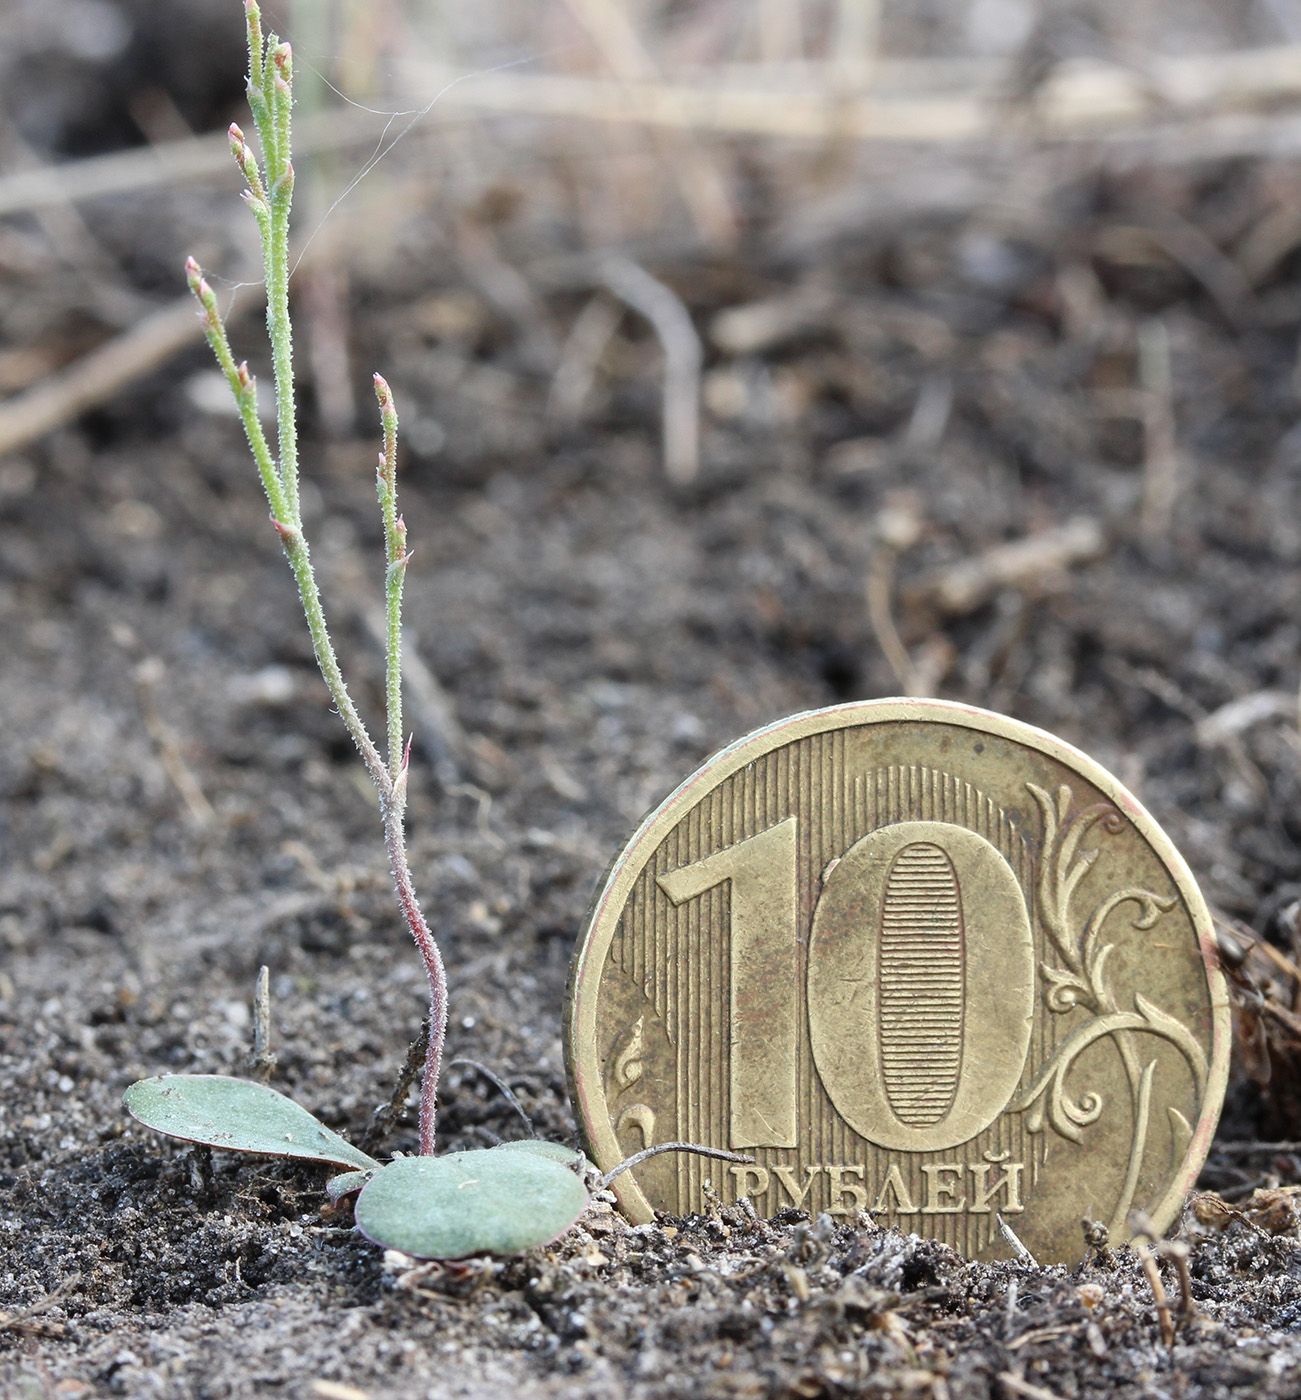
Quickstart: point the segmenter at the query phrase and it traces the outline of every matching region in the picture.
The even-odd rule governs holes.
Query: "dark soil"
[[[345,262],[357,440],[329,440],[305,370],[309,522],[345,668],[368,715],[380,701],[381,659],[362,621],[380,588],[368,371],[388,376],[409,430],[400,487],[415,557],[408,578],[410,642],[447,692],[466,737],[435,733],[418,707],[411,798],[412,864],[451,971],[451,1053],[505,1074],[544,1136],[572,1135],[560,1035],[568,963],[595,882],[641,815],[707,755],[750,728],[801,709],[899,691],[864,602],[873,553],[895,545],[894,612],[919,685],[1050,728],[1114,770],[1170,831],[1220,915],[1291,952],[1301,880],[1301,804],[1295,698],[1301,649],[1301,473],[1297,253],[1284,251],[1232,305],[1146,228],[1193,230],[1218,269],[1296,190],[1293,166],[1244,161],[1067,178],[1033,212],[920,215],[782,252],[760,180],[740,251],[672,254],[669,232],[634,251],[682,296],[706,336],[718,312],[818,282],[818,314],[743,354],[710,340],[702,473],[695,487],[671,489],[658,463],[659,350],[630,316],[604,351],[580,422],[550,419],[535,333],[562,340],[590,295],[566,261],[575,240],[520,176],[475,210],[503,264],[531,269],[535,339],[493,304],[431,222],[450,214],[430,196]],[[135,1077],[166,1071],[247,1073],[253,977],[271,967],[277,1085],[354,1139],[389,1093],[423,1010],[423,974],[391,901],[373,797],[315,671],[295,596],[235,420],[207,410],[208,352],[199,345],[130,391],[0,464],[0,1232],[0,1391],[13,1396],[938,1396],[1295,1395],[1301,1387],[1301,1243],[1287,1196],[1218,1232],[1189,1220],[1193,1310],[1165,1345],[1147,1279],[1129,1250],[1074,1269],[974,1264],[916,1238],[788,1214],[762,1223],[739,1210],[632,1229],[602,1204],[559,1244],[516,1260],[408,1271],[322,1211],[321,1171],[190,1151],[130,1124],[120,1094]],[[126,194],[0,224],[0,368],[17,390],[34,353],[54,368],[178,291],[180,257],[193,246],[211,266],[237,265],[245,215],[226,189]],[[7,88],[9,149],[49,160],[140,140],[130,114],[149,55],[102,66],[28,35],[22,102]],[[1204,1184],[1235,1200],[1301,1177],[1298,1155],[1241,1144],[1301,1136],[1283,1023],[1266,1015],[1235,1082]],[[944,610],[933,582],[944,566],[1083,515],[1102,526],[1101,555]],[[488,1145],[523,1129],[489,1083],[463,1066],[446,1075],[439,1134],[447,1148]],[[215,18],[204,77],[174,77],[185,120],[218,128],[238,112],[238,39]],[[1162,507],[1161,413],[1174,413],[1176,490]],[[1168,404],[1140,362],[1166,344],[1174,377]],[[250,315],[238,335],[256,365],[260,343]],[[414,1150],[410,1120],[384,1146]]]

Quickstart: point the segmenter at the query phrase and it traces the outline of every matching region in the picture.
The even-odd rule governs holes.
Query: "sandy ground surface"
[[[567,965],[595,882],[642,814],[715,748],[779,715],[900,690],[865,601],[865,579],[883,579],[914,683],[1045,726],[1093,755],[1140,795],[1186,855],[1217,913],[1293,954],[1301,817],[1295,696],[1301,640],[1296,253],[1257,268],[1234,311],[1198,259],[1169,252],[1173,225],[1239,268],[1244,237],[1286,202],[1290,169],[1244,159],[1164,174],[1072,180],[1013,228],[985,212],[923,216],[784,255],[760,238],[732,255],[643,256],[689,307],[708,349],[700,481],[673,490],[658,462],[659,351],[646,327],[627,317],[600,353],[579,422],[547,418],[553,376],[425,222],[402,225],[399,260],[350,270],[345,299],[358,384],[376,367],[392,381],[408,431],[401,496],[415,555],[408,577],[410,643],[447,692],[463,736],[446,744],[418,706],[410,817],[413,864],[452,979],[450,1050],[505,1074],[544,1135],[572,1134],[560,1036]],[[405,1272],[322,1209],[321,1171],[217,1155],[211,1164],[128,1123],[120,1094],[134,1078],[163,1071],[246,1072],[253,977],[271,967],[278,1086],[354,1137],[388,1093],[422,1014],[422,973],[392,905],[372,796],[314,669],[292,588],[234,420],[213,410],[207,353],[199,346],[103,407],[0,462],[0,1233],[0,1390],[16,1396],[853,1396],[1015,1397],[1293,1395],[1300,1383],[1301,1245],[1286,1195],[1211,1232],[1188,1218],[1193,1309],[1165,1344],[1148,1282],[1131,1252],[1066,1269],[976,1264],[898,1233],[740,1211],[633,1229],[601,1206],[557,1246],[506,1262]],[[374,715],[383,676],[365,618],[380,589],[369,422],[326,438],[315,393],[305,384],[307,512],[338,644],[361,705]],[[1286,1017],[1243,1021],[1244,1055],[1205,1183],[1234,1201],[1301,1176],[1292,1150],[1249,1147],[1301,1137]],[[85,205],[83,233],[114,258],[135,297],[177,294],[176,247],[198,246],[210,263],[240,244],[227,194],[143,194]],[[65,360],[112,328],[41,242],[59,230],[21,218],[0,237],[0,321],[7,346]],[[942,573],[1003,543],[1083,519],[1096,526],[1096,548],[945,606]],[[440,1128],[447,1147],[485,1146],[521,1130],[490,1084],[452,1068]],[[811,285],[816,311],[741,350],[717,315]],[[590,292],[538,278],[537,323],[562,341]],[[483,214],[507,264],[530,224],[527,183]],[[1254,979],[1286,1013],[1295,987],[1285,966],[1257,964]],[[384,1146],[412,1151],[409,1121]]]

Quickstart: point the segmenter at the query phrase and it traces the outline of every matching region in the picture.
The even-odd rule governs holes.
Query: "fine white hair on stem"
[[[194,258],[187,261],[187,280],[200,306],[202,328],[231,389],[271,510],[271,520],[295,577],[318,664],[336,707],[374,782],[396,895],[406,922],[424,962],[430,994],[429,1030],[420,1101],[420,1153],[428,1156],[434,1152],[437,1087],[447,1023],[447,983],[441,953],[416,896],[407,853],[404,824],[410,745],[402,720],[402,592],[409,554],[406,526],[397,504],[397,409],[389,386],[378,373],[374,377],[383,441],[375,477],[385,545],[384,616],[386,753],[382,753],[353,703],[332,642],[302,520],[289,289],[290,274],[289,226],[294,184],[291,148],[293,57],[290,45],[262,32],[257,0],[245,0],[249,59],[248,98],[264,154],[260,163],[237,124],[228,130],[229,149],[247,184],[245,198],[261,235],[277,413],[274,449],[257,414],[256,383],[246,363],[236,363],[215,294]]]

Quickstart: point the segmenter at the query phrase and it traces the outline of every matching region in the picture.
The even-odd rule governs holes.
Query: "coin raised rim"
[[[893,698],[849,703],[798,713],[756,729],[709,757],[649,813],[609,867],[593,901],[581,941],[571,963],[565,1052],[572,1099],[589,1155],[606,1171],[623,1156],[611,1124],[597,1052],[597,1010],[600,974],[632,887],[664,837],[709,791],[754,760],[786,744],[829,730],[900,722],[945,724],[999,736],[1058,760],[1096,787],[1128,818],[1166,866],[1177,887],[1196,930],[1207,980],[1211,1012],[1211,1063],[1200,1113],[1183,1163],[1159,1204],[1149,1213],[1157,1231],[1165,1231],[1194,1183],[1208,1152],[1219,1117],[1228,1076],[1231,1032],[1227,985],[1220,971],[1210,912],[1186,862],[1154,818],[1112,774],[1071,744],[1027,723],[958,702],[928,699]],[[615,1188],[622,1211],[637,1224],[654,1220],[654,1210],[628,1171]]]

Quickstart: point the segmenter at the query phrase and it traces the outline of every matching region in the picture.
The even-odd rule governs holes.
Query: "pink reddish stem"
[[[400,906],[426,967],[430,991],[430,1010],[428,1046],[422,1077],[419,1118],[420,1155],[434,1155],[437,1093],[447,1022],[447,988],[445,970],[439,949],[424,917],[415,894],[407,860],[400,808],[385,802],[385,829],[392,873]]]

